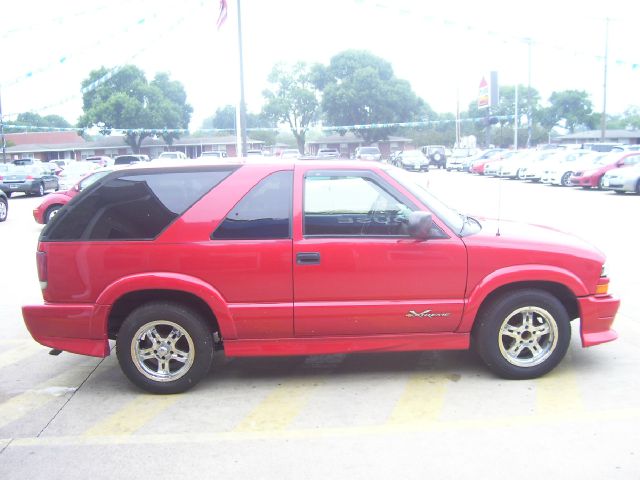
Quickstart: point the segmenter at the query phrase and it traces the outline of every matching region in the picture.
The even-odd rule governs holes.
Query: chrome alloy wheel
[[[558,328],[555,318],[547,311],[538,307],[528,306],[513,311],[501,324],[498,338],[500,353],[510,363],[519,367],[533,367],[545,361],[555,350],[558,339]]]
[[[158,382],[167,382],[177,380],[188,372],[195,360],[195,349],[193,341],[189,334],[178,324],[168,321],[161,320],[147,323],[137,330],[131,343],[131,357],[136,367],[145,377]]]

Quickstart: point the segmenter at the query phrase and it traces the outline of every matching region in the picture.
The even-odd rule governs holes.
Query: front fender
[[[125,294],[145,290],[164,290],[181,291],[195,295],[207,304],[217,319],[220,330],[224,338],[235,339],[237,335],[230,311],[224,298],[217,289],[197,277],[171,272],[153,272],[127,276],[119,279],[106,287],[96,301],[97,305],[103,307],[104,314],[101,322],[98,320],[96,327],[103,332],[107,331],[108,318],[113,304]]]
[[[512,284],[527,282],[543,282],[559,284],[567,288],[577,297],[585,296],[589,294],[588,290],[580,278],[570,271],[565,269],[548,265],[518,265],[499,269],[488,275],[471,290],[466,299],[462,320],[457,330],[459,332],[469,332],[472,328],[479,309],[482,304],[489,294],[502,287]]]

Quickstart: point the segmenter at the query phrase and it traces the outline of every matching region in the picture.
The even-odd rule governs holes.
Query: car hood
[[[481,219],[482,228],[480,232],[462,238],[468,253],[468,288],[472,288],[502,269],[513,270],[526,265],[525,269],[535,268],[540,271],[550,272],[547,276],[541,275],[541,280],[555,281],[559,274],[573,278],[577,278],[583,287],[574,292],[578,294],[594,293],[605,259],[604,254],[587,242],[573,235],[547,227],[511,221],[498,221],[491,219]]]

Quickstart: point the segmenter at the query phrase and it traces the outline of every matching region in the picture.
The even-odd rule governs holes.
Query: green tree
[[[248,136],[253,139],[261,140],[269,144],[274,144],[277,136],[276,123],[267,118],[262,114],[247,113],[246,121],[247,129],[250,130]],[[206,131],[210,129],[223,130],[231,132],[235,131],[236,127],[236,108],[232,105],[227,105],[217,109],[214,115],[205,119],[202,124],[202,129]]]
[[[328,123],[338,126],[402,123],[427,119],[428,109],[423,100],[416,96],[408,82],[395,77],[390,63],[366,51],[356,50],[348,50],[334,56],[325,70],[316,66],[313,71],[316,86],[322,89],[323,97],[322,101],[323,113]],[[349,129],[363,140],[366,144],[385,139],[391,134],[399,131],[397,127],[388,126],[372,129]]]
[[[283,123],[288,126],[295,138],[300,154],[304,153],[307,131],[317,115],[319,104],[316,94],[316,90],[312,80],[311,68],[305,62],[299,62],[291,66],[280,64],[275,65],[268,77],[271,87],[262,92],[266,102],[262,112],[264,117],[276,123]]]
[[[18,129],[11,125],[34,127],[55,128],[70,128],[73,126],[65,119],[58,115],[52,115],[42,116],[36,113],[30,112],[25,112],[17,115],[16,120],[11,122],[5,122],[5,126],[7,132],[24,131],[22,128]]]
[[[566,91],[553,92],[549,98],[550,106],[544,109],[541,113],[541,124],[548,129],[558,126],[564,127],[572,133],[579,127],[592,127],[594,121],[592,103],[587,92],[575,90],[564,90]]]
[[[107,81],[96,88],[83,94],[83,113],[78,122],[78,126],[82,128],[99,127],[102,134],[109,135],[114,128],[126,130],[125,141],[135,152],[139,152],[142,141],[149,136],[161,137],[169,144],[180,135],[174,132],[161,132],[165,129],[187,129],[193,107],[186,103],[186,94],[181,82],[171,81],[166,73],[158,73],[152,81],[148,82],[142,70],[132,65],[127,65],[121,69]],[[92,72],[81,84],[85,88],[109,72],[103,67]]]

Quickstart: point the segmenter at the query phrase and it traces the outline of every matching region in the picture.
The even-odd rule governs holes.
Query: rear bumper
[[[616,314],[620,304],[620,300],[612,296],[591,296],[578,298],[581,322],[580,329],[582,343],[583,347],[588,347],[615,340],[618,336],[617,332],[611,328]]]
[[[53,348],[74,353],[99,357],[109,356],[110,350],[105,325],[106,318],[109,307],[105,306],[89,304],[43,304],[45,305],[27,306],[22,307],[23,317],[27,328],[34,339],[41,344]]]

